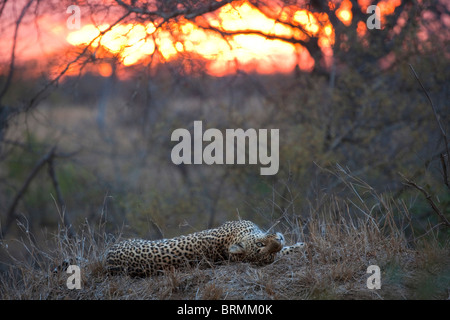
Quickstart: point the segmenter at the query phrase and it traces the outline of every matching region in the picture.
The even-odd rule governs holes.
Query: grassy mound
[[[360,216],[355,216],[336,200],[331,206],[324,206],[322,214],[314,213],[303,223],[297,216],[279,220],[275,227],[285,233],[289,244],[301,240],[307,243],[306,250],[279,259],[271,265],[256,268],[244,263],[227,263],[206,268],[200,267],[168,271],[161,275],[147,278],[131,278],[127,276],[110,276],[105,271],[105,251],[118,239],[104,232],[103,226],[94,227],[87,225],[71,238],[64,228],[47,242],[45,251],[36,245],[31,234],[21,225],[26,236],[17,242],[26,248],[27,257],[20,259],[10,254],[10,267],[0,278],[0,299],[237,299],[442,299],[447,298],[450,286],[450,253],[448,241],[439,241],[435,229],[420,237],[408,235],[408,224],[400,227],[393,215],[392,203],[384,199],[378,213],[365,211],[369,207],[359,206],[365,212]],[[67,282],[71,275],[57,268],[63,261],[80,266],[81,289],[68,289]],[[371,275],[366,270],[371,265],[378,265],[381,271],[381,290],[369,289],[366,282]],[[3,243],[4,249],[8,252],[9,244]]]

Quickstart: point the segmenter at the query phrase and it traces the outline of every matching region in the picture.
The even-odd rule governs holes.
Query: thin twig
[[[429,101],[434,115],[445,144],[445,150],[447,158],[447,164],[444,160],[446,159],[445,158],[441,153],[441,162],[443,167],[444,183],[448,188],[450,188],[449,181],[447,173],[448,160],[450,155],[449,151],[449,147],[447,135],[439,119],[439,116],[430,96],[420,80],[412,65],[410,63],[409,66],[417,81],[418,81],[426,96]]]
[[[47,92],[50,87],[56,85],[63,76],[69,71],[70,67],[79,61],[88,51],[91,47],[94,42],[101,38],[115,26],[123,20],[130,15],[131,12],[126,12],[123,16],[119,17],[114,23],[109,26],[106,30],[100,31],[98,35],[92,39],[74,59],[66,64],[64,68],[56,77],[49,81],[42,87],[40,91],[35,94],[30,100],[24,111],[27,111],[34,107],[40,100],[39,100],[43,94]]]
[[[56,175],[54,168],[54,157],[50,157],[47,162],[48,162],[48,172],[53,184],[54,188],[56,192],[58,202],[62,210],[61,211],[61,215],[62,221],[64,226],[67,230],[69,238],[73,238],[74,237],[74,233],[72,225],[69,220],[68,216],[65,211],[65,205],[60,188]]]
[[[442,221],[442,222],[445,226],[450,227],[450,223],[446,217],[444,215],[439,209],[435,203],[431,195],[422,187],[418,185],[413,181],[406,178],[403,174],[399,173],[404,180],[406,185],[413,187],[420,191],[425,197],[427,201],[430,205],[432,209],[439,217]]]

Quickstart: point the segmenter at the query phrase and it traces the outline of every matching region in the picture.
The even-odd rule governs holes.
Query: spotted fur
[[[113,274],[120,272],[126,273],[132,276],[148,276],[166,269],[182,267],[188,265],[196,265],[203,262],[214,263],[225,261],[238,261],[251,263],[257,265],[264,265],[272,263],[278,255],[287,255],[304,246],[303,242],[289,247],[284,246],[284,236],[280,233],[266,233],[251,221],[230,221],[217,228],[206,230],[175,238],[152,241],[139,239],[125,240],[114,245],[107,253],[106,263],[108,271]]]

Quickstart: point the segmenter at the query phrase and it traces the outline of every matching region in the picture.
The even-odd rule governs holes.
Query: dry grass
[[[104,252],[114,242],[113,237],[105,234],[101,225],[94,229],[87,225],[72,240],[63,229],[46,245],[49,249],[43,250],[34,244],[32,235],[22,226],[25,237],[20,242],[29,254],[25,260],[12,257],[10,270],[0,278],[0,299],[181,299],[185,300],[198,299],[235,299],[239,300],[264,299],[411,299],[419,298],[436,299],[448,298],[450,278],[449,243],[439,244],[432,236],[412,244],[407,242],[404,233],[393,222],[389,222],[391,212],[386,211],[390,206],[384,198],[386,205],[378,216],[368,214],[357,217],[352,217],[349,211],[338,211],[322,219],[318,213],[302,224],[297,219],[294,224],[300,224],[302,232],[292,230],[292,239],[302,237],[307,243],[307,250],[280,259],[268,266],[257,268],[241,263],[219,265],[208,268],[200,267],[168,271],[163,275],[143,279],[108,275],[104,272]],[[81,289],[67,289],[66,282],[69,275],[63,271],[53,272],[55,266],[68,259],[81,266]],[[367,288],[367,267],[374,264],[381,268],[381,290],[371,290]],[[294,226],[291,219],[289,225]]]
[[[340,167],[337,173],[348,190],[352,190],[354,197],[341,198],[337,195],[325,197],[315,206],[311,204],[309,215],[305,218],[292,211],[271,224],[273,228],[286,234],[288,244],[303,240],[307,245],[305,250],[279,259],[270,265],[256,268],[244,263],[225,264],[208,267],[202,266],[179,270],[171,270],[162,275],[142,279],[125,276],[111,276],[105,273],[104,262],[105,251],[122,236],[113,236],[105,232],[105,222],[95,226],[86,223],[72,239],[64,228],[44,243],[38,243],[26,224],[20,224],[22,239],[1,243],[3,252],[7,253],[10,269],[0,275],[0,299],[134,299],[231,300],[280,299],[284,300],[313,299],[449,299],[450,285],[450,242],[437,236],[439,228],[431,228],[424,236],[411,233],[411,215],[403,203],[384,195],[380,195],[366,183]],[[66,284],[69,274],[61,270],[53,272],[64,261],[81,267],[81,289],[68,289]],[[381,270],[381,290],[367,289],[367,268],[371,265],[378,265]],[[22,257],[14,256],[17,246],[21,246],[26,255]],[[287,207],[294,208],[288,202]]]

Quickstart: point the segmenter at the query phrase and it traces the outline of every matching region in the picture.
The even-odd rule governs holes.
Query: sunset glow
[[[238,5],[229,4],[223,7],[214,15],[208,16],[208,24],[218,32],[200,27],[189,21],[179,21],[177,30],[175,34],[163,29],[157,29],[154,24],[135,24],[117,25],[108,30],[109,25],[101,25],[97,27],[89,23],[79,30],[70,33],[67,37],[67,41],[72,45],[77,46],[90,44],[94,51],[100,46],[110,53],[119,57],[123,65],[128,66],[144,61],[158,49],[162,57],[166,62],[177,58],[182,54],[194,54],[208,61],[207,70],[212,75],[221,76],[235,72],[236,67],[246,71],[254,71],[260,73],[291,72],[297,64],[302,70],[309,71],[314,67],[314,61],[307,50],[300,45],[274,39],[267,39],[264,35],[258,34],[254,31],[269,35],[308,41],[310,36],[319,37],[319,45],[325,50],[334,44],[334,31],[326,13],[312,13],[304,9],[296,11],[288,22],[301,28],[303,32],[286,24],[281,23],[269,18],[248,3],[244,2]],[[230,33],[247,30],[249,34],[231,35],[225,38],[219,32]]]
[[[343,0],[339,8],[336,12],[337,17],[347,26],[348,26],[351,24],[352,18],[352,11],[351,13],[352,6],[351,2],[348,0]]]
[[[177,21],[177,27],[171,28],[170,32],[166,29],[156,27],[153,23],[143,24],[119,24],[108,30],[109,25],[96,26],[89,24],[67,36],[67,41],[74,46],[90,44],[94,52],[99,46],[118,58],[125,67],[139,63],[144,63],[158,50],[161,59],[165,61],[192,56],[199,57],[207,61],[207,72],[216,77],[234,73],[236,69],[264,74],[291,72],[297,64],[301,70],[308,71],[313,70],[315,62],[306,49],[300,45],[280,40],[267,38],[265,35],[290,39],[296,39],[307,42],[312,37],[317,37],[319,45],[323,52],[327,65],[332,57],[332,48],[335,36],[334,29],[326,13],[314,13],[304,9],[293,11],[291,7],[279,7],[278,21],[269,18],[247,2],[226,5],[213,14],[206,14],[207,26],[182,19]],[[329,7],[344,25],[349,26],[353,20],[352,4],[349,0],[329,1]],[[382,16],[392,14],[400,0],[386,0],[379,3]],[[361,38],[367,32],[364,23],[357,24],[357,31]],[[371,4],[371,0],[359,0],[362,10],[366,10],[367,6]],[[232,34],[243,31],[243,34]],[[105,71],[100,74],[110,74]]]

